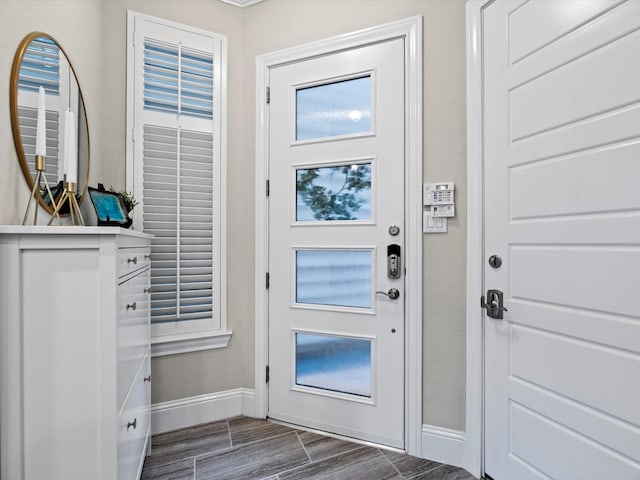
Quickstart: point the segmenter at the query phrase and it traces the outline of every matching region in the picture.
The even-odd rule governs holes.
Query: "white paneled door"
[[[640,474],[640,1],[514,1],[498,0],[487,7],[483,15],[485,232],[484,287],[504,293],[503,309],[489,307],[485,314],[485,471],[496,480],[554,479],[559,480],[597,479],[638,480]],[[500,303],[498,296],[487,295],[484,301]],[[502,320],[489,317],[490,311],[503,315]]]
[[[404,71],[404,39],[395,39],[276,67],[270,70],[269,143],[269,417],[288,422],[396,447],[404,448],[404,255]]]

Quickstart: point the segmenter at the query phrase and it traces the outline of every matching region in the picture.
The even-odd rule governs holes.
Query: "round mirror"
[[[54,196],[61,193],[65,172],[70,167],[65,164],[65,140],[75,143],[75,152],[77,156],[76,172],[77,178],[76,190],[82,202],[87,188],[90,162],[89,135],[85,107],[79,84],[74,70],[63,49],[53,37],[43,32],[32,32],[23,39],[17,50],[12,66],[10,84],[10,109],[14,143],[21,168],[30,190],[32,190],[37,172],[35,159],[37,138],[38,110],[43,109],[46,127],[43,134],[46,147],[38,147],[46,150],[44,175],[39,198],[40,205],[51,214],[53,210],[49,196],[45,189],[44,180],[48,183]],[[45,93],[39,93],[42,86]]]

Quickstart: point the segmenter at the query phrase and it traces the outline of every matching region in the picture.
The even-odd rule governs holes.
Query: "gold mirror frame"
[[[21,135],[18,112],[18,86],[20,67],[28,47],[35,38],[43,37],[53,41],[63,55],[73,75],[78,91],[80,114],[78,118],[79,131],[76,137],[78,142],[81,142],[79,132],[86,134],[86,176],[82,178],[78,177],[77,191],[80,195],[79,204],[84,198],[87,190],[90,167],[90,151],[89,130],[84,99],[76,73],[65,51],[55,38],[45,32],[30,32],[21,42],[16,52],[12,65],[10,81],[10,107],[11,123],[15,148],[22,171],[30,192],[33,188],[34,180],[28,164]],[[53,214],[53,207],[46,203],[42,195],[38,195],[38,201],[41,207],[50,214]],[[82,172],[85,168],[80,168],[81,159],[79,152],[78,161],[78,172]],[[47,179],[51,182],[57,183],[58,179]],[[81,122],[84,129],[80,128]]]

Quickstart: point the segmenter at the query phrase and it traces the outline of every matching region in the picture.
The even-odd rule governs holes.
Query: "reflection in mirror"
[[[45,89],[46,121],[46,179],[53,191],[57,185],[64,177],[64,164],[65,112],[70,109],[74,115],[73,127],[75,132],[78,167],[77,192],[83,197],[86,191],[89,169],[89,138],[85,108],[80,88],[74,71],[64,51],[52,36],[39,32],[33,32],[24,38],[15,55],[11,76],[11,117],[15,147],[29,190],[33,187],[35,175],[35,157],[38,102],[38,92],[41,85]],[[53,210],[50,205],[50,200],[44,192],[42,184],[40,203],[50,214]]]

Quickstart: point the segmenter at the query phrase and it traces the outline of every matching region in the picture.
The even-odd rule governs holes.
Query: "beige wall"
[[[426,235],[424,239],[424,346],[423,423],[464,430],[465,398],[465,254],[466,230],[465,187],[466,179],[465,28],[464,0],[268,0],[245,10],[245,77],[248,82],[244,106],[250,118],[254,117],[255,56],[281,49],[421,14],[424,20],[424,181],[454,180],[457,187],[456,218],[449,221],[449,233],[445,235]],[[254,135],[249,135],[249,146],[253,148]],[[247,173],[254,171],[251,164]]]
[[[113,166],[114,184],[125,185],[125,127],[126,25],[127,9],[171,20],[226,35],[228,39],[228,170],[228,221],[227,237],[229,270],[227,278],[228,288],[228,326],[234,333],[229,347],[225,349],[155,358],[152,362],[152,400],[156,403],[244,386],[252,387],[254,382],[253,301],[253,221],[252,190],[247,191],[247,165],[251,165],[252,159],[244,149],[245,137],[253,133],[241,105],[246,94],[243,87],[243,13],[241,9],[215,0],[103,0],[105,31],[103,50],[106,63],[109,67],[108,84],[113,86],[103,108],[105,117],[112,120],[103,136],[105,143],[104,149],[116,162]]]
[[[228,78],[229,82],[228,191],[228,301],[229,327],[235,332],[228,349],[153,359],[153,403],[240,387],[254,387],[254,297],[253,293],[254,237],[254,169],[255,59],[256,55],[416,15],[424,16],[424,173],[426,181],[454,180],[457,187],[457,217],[449,222],[449,234],[424,237],[424,423],[458,429],[464,429],[465,335],[464,325],[465,245],[465,113],[464,0],[270,0],[242,10],[215,0],[2,0],[0,65],[7,73],[0,77],[0,90],[8,91],[8,77],[13,54],[21,38],[32,30],[43,30],[57,38],[74,64],[85,98],[92,144],[92,173],[90,182],[125,187],[125,134],[126,12],[127,8],[228,35],[229,45]],[[12,142],[7,94],[0,104],[0,166],[5,173],[0,179],[0,224],[19,223],[28,193],[20,174]]]

